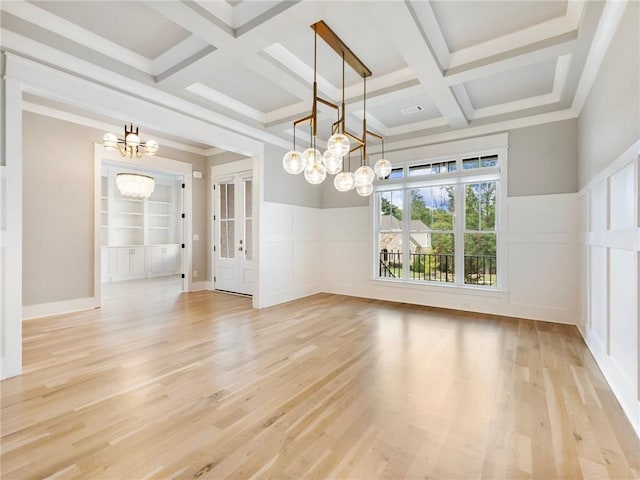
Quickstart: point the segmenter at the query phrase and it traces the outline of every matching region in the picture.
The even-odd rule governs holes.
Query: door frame
[[[216,206],[215,202],[214,187],[217,178],[232,176],[245,173],[250,173],[252,180],[252,220],[253,224],[252,235],[253,255],[252,259],[253,265],[252,298],[252,304],[253,308],[257,308],[258,286],[258,263],[257,252],[259,248],[257,242],[259,237],[257,229],[259,213],[259,190],[256,185],[256,172],[254,158],[247,158],[224,164],[211,166],[208,185],[209,205],[209,242],[208,249],[210,257],[210,261],[211,283],[210,290],[215,290],[214,278],[216,265],[216,256],[213,250],[216,236],[215,222],[213,218]]]
[[[128,168],[142,167],[164,173],[182,175],[185,186],[183,193],[183,211],[185,218],[182,224],[180,244],[185,243],[185,248],[181,249],[181,271],[184,275],[182,282],[182,292],[189,292],[192,288],[192,241],[193,221],[192,206],[193,164],[157,156],[144,156],[138,159],[122,158],[117,151],[106,150],[102,144],[94,143],[94,287],[95,306],[99,307],[101,303],[102,284],[101,279],[101,252],[102,248],[101,241],[101,179],[102,161],[116,162]]]

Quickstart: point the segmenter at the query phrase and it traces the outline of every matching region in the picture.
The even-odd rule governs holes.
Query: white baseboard
[[[195,292],[207,290],[211,290],[213,289],[210,281],[200,281],[198,282],[192,282],[190,292]]]
[[[91,309],[99,307],[95,297],[89,297],[83,298],[34,305],[22,306],[22,319],[26,320],[48,316],[74,312],[78,311]]]

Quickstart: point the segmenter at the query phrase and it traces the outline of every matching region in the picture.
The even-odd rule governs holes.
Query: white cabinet
[[[119,247],[115,249],[116,253],[116,258],[115,265],[116,271],[114,277],[118,279],[135,278],[144,277],[146,273],[145,251],[145,247],[133,247],[127,248]]]
[[[147,246],[147,276],[166,275],[178,273],[179,267],[179,245],[165,245],[161,246]]]
[[[101,247],[102,266],[101,277],[103,282],[116,281],[154,276],[169,275],[180,273],[180,245],[173,244],[165,245],[143,246],[115,247]]]

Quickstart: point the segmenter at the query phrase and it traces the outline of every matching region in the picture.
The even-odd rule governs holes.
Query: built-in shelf
[[[149,198],[133,198],[122,196],[119,192],[115,183],[115,175],[122,171],[122,167],[103,166],[101,185],[102,243],[104,247],[117,247],[125,245],[135,245],[146,246],[179,244],[181,236],[181,218],[182,190],[179,182],[173,177],[157,175],[155,189]]]

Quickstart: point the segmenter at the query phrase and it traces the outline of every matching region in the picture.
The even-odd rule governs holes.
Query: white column
[[[5,77],[4,82],[4,148],[3,187],[1,197],[4,220],[0,244],[2,268],[0,284],[1,290],[1,339],[0,346],[2,354],[1,377],[5,378],[21,374],[22,365],[22,105],[22,91],[19,82]]]

